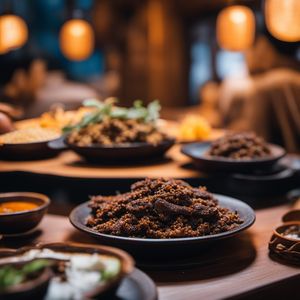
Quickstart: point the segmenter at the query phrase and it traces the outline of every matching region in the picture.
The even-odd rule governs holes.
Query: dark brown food
[[[203,187],[197,188],[193,188],[184,181],[171,179],[159,178],[161,179],[147,179],[137,182],[131,186],[130,192],[114,196],[93,196],[89,205],[92,210],[91,215],[86,222],[88,226],[101,233],[116,235],[121,236],[147,238],[166,238],[195,237],[220,233],[234,229],[243,222],[240,218],[237,213],[225,208],[219,207],[217,199]]]
[[[266,142],[262,138],[258,137],[255,133],[251,132],[243,132],[241,133],[235,133],[229,134],[219,139],[212,143],[211,147],[207,153],[210,156],[223,157],[235,159],[250,159],[267,157],[271,155],[271,152]]]
[[[89,146],[94,144],[107,145],[107,146],[111,145],[131,143],[138,142],[144,142],[156,145],[157,144],[167,139],[167,136],[163,133],[159,131],[153,123],[147,123],[140,121],[132,119],[127,120],[108,118],[99,123],[95,124],[91,124],[79,130],[75,130],[70,134],[68,138],[68,142],[80,146]]]

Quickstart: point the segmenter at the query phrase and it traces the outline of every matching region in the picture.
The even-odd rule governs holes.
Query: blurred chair
[[[223,98],[219,99],[220,107],[220,112],[223,117],[223,121],[225,126],[231,129],[238,130],[252,130],[264,137],[267,141],[283,144],[287,151],[292,152],[298,152],[300,149],[300,73],[287,69],[275,69],[252,77],[251,76],[240,82],[224,81],[221,87],[220,94]]]

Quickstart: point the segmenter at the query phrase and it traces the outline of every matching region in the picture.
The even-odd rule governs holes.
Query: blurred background
[[[299,152],[300,125],[300,0],[243,0],[237,1],[217,0],[24,0],[0,0],[0,110],[22,118],[35,117],[48,110],[56,103],[62,103],[66,109],[76,109],[86,97],[103,99],[113,95],[120,99],[120,104],[129,105],[136,98],[148,102],[159,98],[163,108],[162,114],[164,118],[180,120],[183,115],[191,113],[201,115],[214,127],[241,130],[253,130],[270,141],[283,144],[289,152]],[[11,105],[21,113],[11,112],[7,105]]]

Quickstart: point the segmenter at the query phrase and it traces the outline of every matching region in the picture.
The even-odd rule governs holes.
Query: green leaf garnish
[[[8,265],[1,267],[0,268],[0,289],[4,289],[11,286],[19,284],[26,281],[27,277],[34,273],[38,272],[51,265],[52,264],[50,260],[44,259],[37,259],[23,265],[22,267],[17,267],[13,265]]]
[[[139,100],[134,101],[133,106],[129,108],[115,106],[118,101],[116,98],[111,97],[102,102],[96,99],[88,99],[83,102],[84,107],[91,107],[95,109],[88,113],[81,119],[81,121],[75,125],[71,126],[67,126],[63,128],[63,133],[68,133],[75,129],[80,129],[85,127],[91,124],[95,124],[102,121],[103,119],[107,118],[122,119],[126,120],[131,119],[138,120],[145,123],[154,122],[159,118],[159,114],[161,107],[158,100],[149,103],[147,107],[143,106],[143,102]]]

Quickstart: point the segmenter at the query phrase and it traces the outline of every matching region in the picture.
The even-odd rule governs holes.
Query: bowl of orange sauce
[[[10,193],[4,193],[0,194],[0,235],[19,234],[24,233],[29,231],[35,228],[40,222],[47,211],[50,202],[49,198],[45,195],[37,193],[27,192],[14,192]]]

